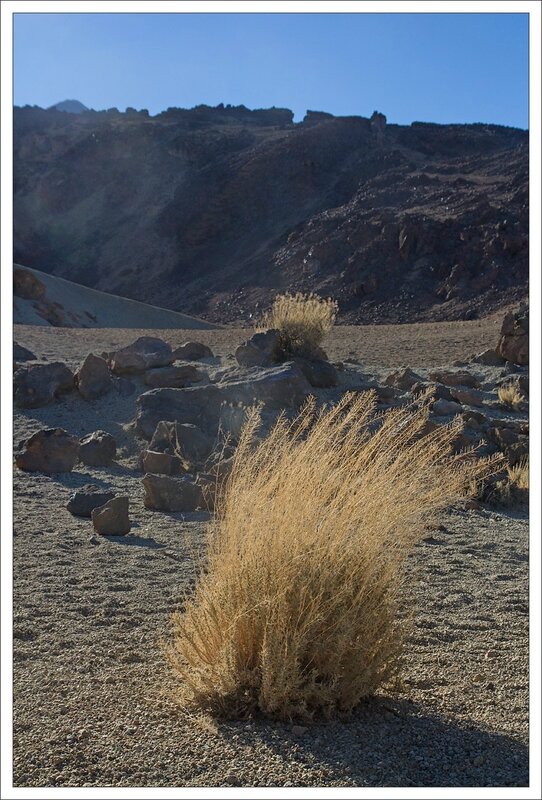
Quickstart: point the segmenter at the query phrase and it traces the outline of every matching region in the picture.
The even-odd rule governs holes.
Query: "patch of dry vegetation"
[[[496,482],[492,491],[489,499],[493,504],[505,507],[512,507],[524,504],[528,501],[529,487],[529,463],[527,458],[513,466],[507,466],[505,477]]]
[[[207,560],[191,597],[186,597],[183,611],[174,615],[168,658],[181,682],[182,702],[226,716],[244,716],[256,711],[284,719],[309,719],[315,715],[347,712],[397,674],[405,629],[400,599],[406,558],[437,512],[462,499],[473,481],[476,486],[496,469],[494,460],[478,460],[470,454],[452,455],[452,445],[460,429],[459,419],[424,436],[430,399],[377,415],[374,392],[347,395],[337,406],[318,412],[310,401],[293,423],[281,418],[266,439],[257,441],[258,414],[250,415],[235,456],[233,470],[209,535]]]
[[[518,387],[517,383],[512,382],[498,388],[498,396],[500,404],[504,407],[511,410],[517,410],[521,407],[525,400],[525,398]]]
[[[313,294],[296,293],[280,295],[275,298],[271,310],[262,317],[260,329],[278,329],[280,333],[281,347],[285,353],[309,357],[320,357],[320,348],[324,337],[334,324],[338,308],[337,303],[331,299],[323,299]]]

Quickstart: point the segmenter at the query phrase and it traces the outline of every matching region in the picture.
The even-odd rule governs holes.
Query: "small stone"
[[[94,528],[97,533],[101,535],[125,535],[129,533],[131,527],[128,514],[129,506],[129,497],[121,496],[123,497],[116,497],[109,501],[103,506],[93,509],[91,516]]]
[[[294,736],[301,737],[307,732],[308,728],[305,726],[297,725],[293,725],[291,730],[294,735]]]

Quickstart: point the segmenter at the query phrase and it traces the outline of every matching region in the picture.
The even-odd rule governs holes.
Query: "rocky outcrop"
[[[77,462],[79,450],[79,440],[62,429],[43,429],[34,434],[24,443],[20,452],[16,453],[15,460],[17,467],[24,471],[39,471],[48,474],[70,472]]]
[[[212,452],[214,444],[213,438],[203,432],[200,428],[193,424],[163,421],[157,424],[149,446],[149,450],[180,457],[185,464],[195,466],[203,464]],[[155,470],[148,468],[146,472],[158,472],[161,470]]]
[[[268,331],[256,333],[245,342],[239,345],[235,352],[235,357],[239,366],[250,367],[258,366],[265,367],[270,366],[283,360],[283,355],[280,340],[280,331],[273,329],[266,330]]]
[[[22,362],[32,360],[36,360],[36,356],[33,352],[21,345],[14,341],[13,346],[13,357],[14,361],[18,362]]]
[[[141,463],[144,472],[165,475],[174,476],[183,474],[185,471],[182,460],[179,456],[163,452],[156,451],[151,448],[141,453]]]
[[[527,365],[529,362],[529,308],[523,307],[516,313],[509,312],[505,317],[502,325],[500,338],[496,349],[498,354],[507,361],[520,365]]]
[[[261,403],[266,410],[296,409],[310,392],[310,384],[296,366],[288,362],[269,369],[252,368],[239,374],[232,374],[218,383],[179,389],[156,389],[145,393],[137,399],[136,429],[145,438],[150,439],[158,423],[163,420],[196,425],[214,437],[220,424],[227,431],[238,433],[245,419],[245,408]]]
[[[63,392],[70,391],[74,386],[74,376],[71,370],[64,364],[60,362],[54,362],[49,364],[35,364],[19,367],[13,376],[14,388],[14,399],[15,405],[21,408],[32,408],[44,406],[54,402],[57,397]]]
[[[183,388],[204,378],[204,374],[195,367],[187,364],[188,365],[164,367],[145,371],[144,383],[153,388]]]

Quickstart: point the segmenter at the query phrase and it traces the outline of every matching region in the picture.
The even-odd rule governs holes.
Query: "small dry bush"
[[[460,420],[422,436],[428,417],[428,399],[413,406],[377,414],[375,392],[346,396],[337,406],[318,412],[310,401],[293,423],[281,417],[267,438],[256,442],[257,415],[250,415],[235,456],[233,471],[209,534],[207,561],[191,597],[186,597],[183,611],[174,615],[169,661],[182,681],[183,702],[226,716],[241,717],[257,711],[279,718],[298,719],[348,712],[397,673],[404,632],[400,599],[406,558],[436,513],[463,497],[471,481],[479,482],[494,470],[494,461],[474,459],[473,454],[451,455]]]
[[[330,330],[334,324],[338,307],[336,302],[330,299],[323,299],[313,294],[296,293],[280,295],[275,298],[271,310],[262,317],[260,328],[265,329],[279,329],[282,349],[286,354],[298,355],[308,357],[317,356],[325,335]]]
[[[529,464],[528,459],[524,459],[514,466],[507,466],[505,476],[496,482],[490,494],[489,500],[493,503],[505,507],[512,507],[524,504],[528,501],[529,487]]]
[[[512,382],[499,387],[498,392],[499,403],[504,407],[512,410],[516,410],[521,407],[525,399],[517,384]]]

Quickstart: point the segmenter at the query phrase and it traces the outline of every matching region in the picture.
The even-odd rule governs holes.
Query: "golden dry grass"
[[[459,419],[424,436],[429,400],[377,415],[374,392],[346,396],[336,407],[318,412],[310,401],[293,423],[281,417],[267,438],[256,442],[257,414],[250,415],[235,456],[233,470],[209,533],[207,560],[191,597],[186,597],[183,611],[175,614],[168,658],[181,683],[182,702],[225,716],[239,717],[258,711],[274,717],[303,720],[322,714],[346,713],[398,673],[405,628],[401,594],[406,558],[438,511],[454,503],[497,468],[495,460],[480,461],[469,454],[451,455],[451,447],[460,429]]]
[[[504,407],[512,410],[516,410],[521,406],[525,399],[518,386],[517,383],[511,382],[498,388],[498,396],[500,404]]]
[[[508,466],[507,470],[510,483],[512,484],[521,490],[529,490],[529,464],[528,459],[525,459],[512,467]]]
[[[271,310],[262,316],[260,329],[276,329],[280,330],[281,346],[282,350],[288,354],[310,357],[317,356],[325,334],[331,329],[335,321],[338,306],[336,302],[330,299],[323,299],[313,294],[296,293],[280,295],[275,298]]]

